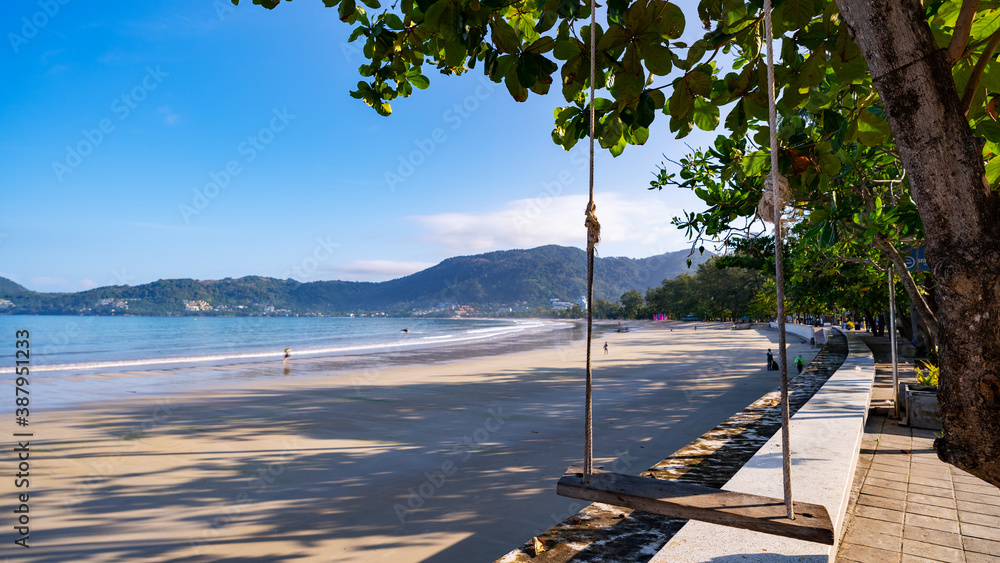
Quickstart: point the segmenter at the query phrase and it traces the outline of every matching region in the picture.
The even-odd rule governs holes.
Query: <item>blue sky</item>
[[[267,11],[246,1],[234,8],[227,0],[86,3],[76,0],[5,2],[0,8],[4,42],[0,47],[4,84],[0,100],[0,183],[4,204],[0,213],[0,274],[36,291],[73,291],[113,284],[138,284],[166,278],[212,279],[257,275],[313,281],[331,279],[379,281],[407,275],[452,256],[554,243],[582,247],[586,238],[582,223],[587,190],[586,142],[568,153],[551,142],[552,110],[563,102],[558,93],[516,104],[503,86],[489,83],[478,68],[464,77],[445,77],[429,71],[432,87],[393,103],[394,115],[385,119],[347,94],[359,80],[360,44],[345,43],[351,30],[318,0],[301,0]],[[686,247],[684,237],[669,221],[683,209],[701,209],[692,194],[678,190],[651,192],[645,189],[663,152],[674,159],[714,136],[695,133],[683,141],[673,140],[661,116],[646,146],[628,148],[621,158],[598,154],[596,180],[598,215],[602,223],[601,255],[643,257]]]

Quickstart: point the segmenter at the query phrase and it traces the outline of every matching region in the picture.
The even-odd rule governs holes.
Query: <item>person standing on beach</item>
[[[772,349],[768,349],[767,354],[767,371],[772,371],[774,363],[773,354],[771,350]]]
[[[608,344],[607,340],[604,344],[604,355],[608,355],[609,351]]]
[[[799,354],[794,361],[795,364],[797,368],[797,372],[800,374],[802,373],[804,365],[804,361],[800,354]]]
[[[285,355],[283,360],[283,364],[284,366],[286,362],[290,355],[290,348],[286,348],[285,351]]]

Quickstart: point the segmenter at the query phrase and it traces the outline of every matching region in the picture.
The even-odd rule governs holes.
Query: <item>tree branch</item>
[[[952,67],[962,57],[969,39],[974,18],[978,9],[979,4],[979,0],[964,0],[958,17],[955,25],[954,32],[945,55],[947,64]]]
[[[989,41],[974,69],[962,97],[961,104],[962,110],[965,115],[968,115],[974,98],[984,72],[987,66],[992,59],[996,50],[1000,44],[1000,28],[990,36]]]

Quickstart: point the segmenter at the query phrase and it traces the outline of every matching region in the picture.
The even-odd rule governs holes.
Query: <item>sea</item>
[[[571,327],[568,323],[552,320],[443,318],[433,319],[391,318],[245,317],[121,317],[99,316],[6,316],[0,316],[0,362],[13,372],[15,366],[29,366],[29,381],[47,388],[45,401],[52,406],[65,406],[76,402],[113,399],[124,394],[203,385],[225,380],[267,376],[275,371],[261,366],[280,366],[288,348],[292,366],[304,365],[303,360],[339,360],[362,357],[376,358],[409,350],[444,352],[478,343],[513,339],[537,340],[539,335]],[[0,401],[0,413],[13,410],[13,401]],[[23,354],[17,354],[27,346],[27,365]]]

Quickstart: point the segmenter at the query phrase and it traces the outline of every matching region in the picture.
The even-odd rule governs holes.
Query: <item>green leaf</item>
[[[616,145],[621,138],[623,133],[621,120],[616,113],[611,113],[601,120],[601,129],[598,139],[602,148],[608,149]]]
[[[520,84],[527,88],[531,88],[536,82],[539,72],[539,68],[537,62],[532,54],[524,53],[518,59],[516,67],[516,73]]]
[[[636,122],[639,127],[647,128],[654,120],[656,111],[655,102],[653,98],[648,91],[644,91],[640,96],[636,111]]]
[[[621,27],[612,25],[609,29],[598,41],[596,48],[599,51],[608,51],[621,46],[629,44],[631,38],[627,31]]]
[[[797,84],[798,88],[815,88],[821,83],[825,75],[825,52],[822,48],[813,52],[806,60],[798,70],[797,75]]]
[[[637,127],[631,130],[632,144],[639,145],[645,144],[648,139],[649,135],[649,129],[645,127]]]
[[[669,108],[669,113],[672,118],[676,120],[681,120],[688,114],[692,106],[695,97],[690,91],[687,86],[687,76],[678,80],[675,84],[674,91],[670,97]]]
[[[533,42],[525,47],[524,51],[532,53],[541,54],[553,50],[556,45],[556,41],[552,38],[547,36],[543,36]]]
[[[673,54],[668,47],[654,43],[640,43],[638,46],[640,54],[645,63],[646,68],[655,75],[664,76],[668,75],[672,69]]]
[[[694,93],[707,98],[711,96],[712,84],[712,79],[711,74],[704,72],[705,65],[701,65],[696,69],[688,73],[685,77],[687,87]]]
[[[584,46],[580,41],[572,37],[557,40],[554,49],[553,56],[557,59],[567,61],[575,57],[580,56],[583,51]]]
[[[782,5],[783,11],[783,23],[787,24],[791,28],[797,28],[802,27],[810,21],[814,15],[814,4],[813,0],[784,0]]]
[[[660,27],[660,32],[667,38],[672,40],[680,38],[683,33],[685,26],[685,17],[682,10],[676,5],[666,1],[664,8],[661,12],[658,19]]]
[[[517,74],[517,65],[515,64],[506,74],[504,77],[505,86],[506,86],[511,96],[518,102],[523,102],[527,100],[528,92],[526,88],[519,82]]]
[[[408,76],[408,82],[413,86],[422,90],[428,88],[430,84],[429,79],[425,76],[419,74],[414,76]]]
[[[622,100],[633,100],[637,98],[642,91],[645,81],[645,73],[641,65],[638,50],[633,46],[629,46],[622,58],[621,66],[615,74],[615,78],[614,83],[611,89],[615,98]]]
[[[699,97],[694,98],[692,118],[695,124],[698,128],[706,131],[712,131],[718,126],[720,115],[719,108],[710,102],[706,101]]]
[[[992,186],[996,186],[999,178],[1000,180],[1000,154],[991,159],[986,166],[986,175],[988,180]]]
[[[390,29],[399,31],[405,29],[405,27],[401,20],[396,14],[391,13],[387,13],[382,16],[381,21]]]
[[[874,147],[882,145],[889,138],[891,131],[888,123],[882,118],[867,110],[860,112],[858,120],[858,141],[867,146]]]
[[[356,5],[355,0],[342,0],[338,7],[338,11],[339,19],[346,22],[354,17],[355,17]]]
[[[745,175],[750,176],[763,176],[764,170],[768,168],[770,157],[768,152],[761,150],[752,153],[743,158],[742,163]]]
[[[493,18],[490,25],[492,32],[492,41],[499,52],[510,54],[518,54],[520,51],[520,42],[514,29],[510,26],[508,22],[501,17],[498,16]]]

